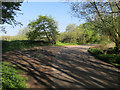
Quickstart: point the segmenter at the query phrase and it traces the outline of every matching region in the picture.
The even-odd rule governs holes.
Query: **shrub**
[[[105,55],[103,54],[99,54],[98,57],[103,60],[107,62],[120,64],[120,56],[115,54],[109,54]]]
[[[97,58],[102,60],[108,63],[110,63],[118,67],[119,65],[120,67],[120,55],[114,54],[104,54],[104,52],[103,51],[96,48],[89,48],[89,50],[88,51],[93,55],[97,57]],[[108,49],[114,51],[116,49],[113,48]]]
[[[87,50],[96,56],[99,54],[103,54],[103,52],[96,48],[89,48],[89,50]]]

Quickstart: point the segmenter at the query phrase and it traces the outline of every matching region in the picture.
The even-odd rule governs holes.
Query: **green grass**
[[[21,70],[17,70],[15,65],[10,64],[6,62],[2,62],[2,88],[3,90],[7,90],[7,88],[27,88],[27,83],[26,85],[27,79],[28,78],[25,78],[19,75],[23,72]]]
[[[74,45],[82,45],[86,43],[64,43],[58,42],[53,46],[61,46]]]
[[[120,68],[120,55],[114,54],[113,53],[114,52],[115,53],[114,49],[113,51],[111,55],[110,51],[109,54],[105,54],[104,51],[100,50],[96,48],[89,48],[89,50],[88,51],[93,55],[99,59],[111,64],[112,64],[117,67]],[[110,50],[109,48],[108,50]]]
[[[44,43],[42,42],[37,41],[39,42],[35,41],[23,40],[16,40],[14,41],[2,41],[2,51],[3,53],[8,51],[17,50],[29,48],[41,46],[45,46],[49,45],[56,46],[61,46],[74,45],[82,45],[86,43],[64,43],[58,42],[54,45],[51,44],[47,42]]]
[[[47,42],[43,43],[44,42],[38,42],[26,40],[17,40],[15,41],[2,41],[2,52],[10,51],[14,50],[18,50],[23,49],[35,47],[47,45],[51,45]]]

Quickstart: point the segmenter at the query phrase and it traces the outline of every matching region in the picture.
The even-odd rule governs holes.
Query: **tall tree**
[[[39,38],[43,38],[47,37],[48,41],[53,43],[54,45],[56,42],[56,38],[58,33],[57,28],[57,22],[50,16],[44,16],[40,15],[39,18],[33,21],[28,24],[29,28],[31,29],[29,33],[27,34],[29,39],[32,40],[38,39]]]
[[[84,3],[82,2],[80,3],[72,3],[71,6],[73,13],[73,15],[77,16],[77,17],[86,19],[87,20],[91,20],[95,22],[95,26],[98,27],[95,29],[102,33],[109,36],[111,39],[116,45],[117,51],[120,52],[120,2],[84,2]]]

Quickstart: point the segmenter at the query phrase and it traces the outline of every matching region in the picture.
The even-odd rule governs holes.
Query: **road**
[[[20,69],[24,70],[25,73],[22,75],[29,78],[28,83],[29,88],[80,88],[84,89],[89,88],[120,88],[120,70],[119,70],[115,67],[112,65],[102,61],[95,58],[87,51],[90,46],[93,46],[91,45],[77,45],[75,46],[68,46],[60,47],[54,46],[38,47],[36,48],[23,50],[15,51],[8,52],[3,54],[3,61],[7,61],[12,63],[13,64],[17,65]]]

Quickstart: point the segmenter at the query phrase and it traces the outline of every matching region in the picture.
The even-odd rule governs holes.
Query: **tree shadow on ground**
[[[88,52],[85,51],[88,49],[80,47],[72,48],[73,47],[69,48],[61,49],[58,54],[54,54],[50,51],[43,49],[29,50],[14,51],[8,52],[3,54],[3,61],[7,61],[13,64],[18,66],[18,67],[26,72],[26,74],[29,78],[28,84],[30,88],[119,88],[120,86],[120,81],[119,83],[120,75],[120,71],[111,65],[96,59],[92,57],[91,56]],[[49,46],[47,47],[52,48],[54,52],[54,48]]]

